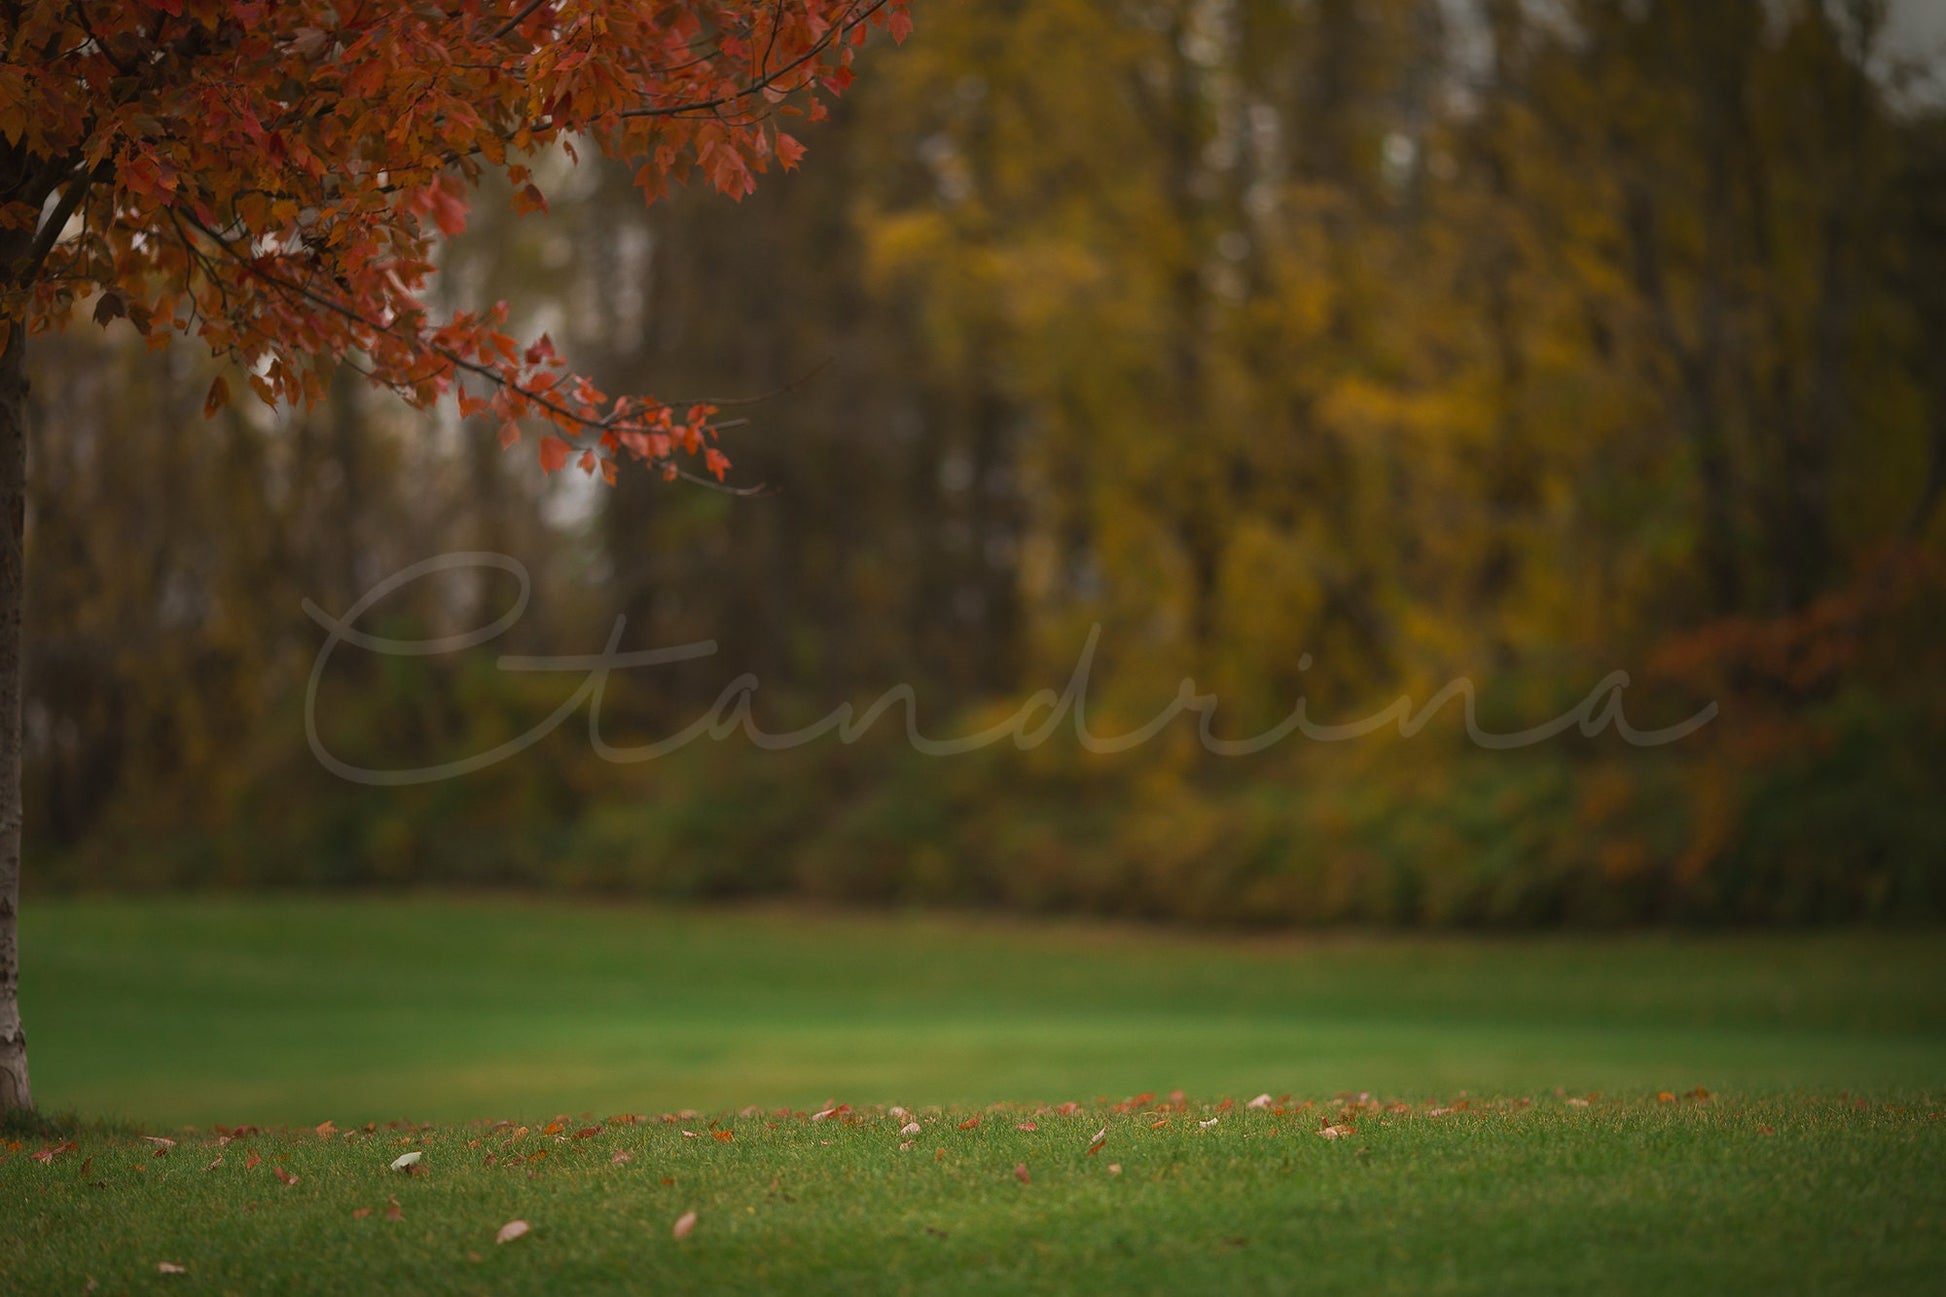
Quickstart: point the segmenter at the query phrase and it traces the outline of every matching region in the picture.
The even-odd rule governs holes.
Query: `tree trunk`
[[[0,357],[0,1112],[32,1108],[24,1031],[18,1005],[18,911],[22,831],[22,629],[25,571],[24,541],[26,416],[27,384],[24,367],[24,328],[15,321]]]

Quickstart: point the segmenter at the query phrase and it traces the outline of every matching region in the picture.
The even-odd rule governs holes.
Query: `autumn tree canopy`
[[[6,5],[6,63],[0,67],[0,216],[6,330],[57,328],[92,293],[97,321],[125,316],[154,342],[183,331],[241,362],[264,401],[313,404],[333,366],[349,361],[418,406],[455,393],[463,413],[493,418],[510,444],[526,418],[548,426],[538,453],[550,472],[571,458],[612,478],[622,452],[678,475],[677,454],[698,455],[719,479],[728,463],[708,442],[707,408],[674,409],[639,393],[607,394],[568,370],[546,337],[520,343],[507,334],[504,302],[434,318],[424,301],[439,239],[464,227],[469,189],[490,167],[506,174],[520,212],[546,209],[529,167],[535,151],[589,140],[630,166],[647,201],[694,177],[739,199],[772,164],[793,168],[803,152],[791,119],[816,120],[851,80],[853,58],[874,25],[905,36],[908,0],[633,0],[380,3],[151,0],[102,7],[49,1]],[[231,395],[218,377],[206,403],[214,411]]]

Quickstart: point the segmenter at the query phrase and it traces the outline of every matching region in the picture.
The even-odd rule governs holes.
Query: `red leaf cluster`
[[[11,160],[0,188],[0,261],[0,335],[58,327],[91,295],[99,323],[125,317],[156,344],[185,333],[236,361],[266,403],[315,404],[334,366],[350,359],[417,407],[454,397],[463,415],[484,417],[511,444],[525,419],[547,426],[538,455],[549,473],[573,462],[612,481],[624,454],[679,477],[678,454],[696,457],[720,481],[729,463],[714,446],[708,406],[679,412],[647,395],[611,395],[568,369],[545,337],[523,348],[508,332],[505,303],[436,320],[425,302],[440,240],[464,229],[469,191],[489,169],[505,174],[519,211],[546,210],[530,164],[541,151],[592,146],[629,166],[647,202],[694,178],[739,199],[772,164],[794,168],[805,149],[775,124],[780,115],[823,117],[826,99],[848,85],[856,52],[874,25],[904,39],[910,0],[461,0],[437,4],[346,4],[336,0],[142,0],[112,5],[20,0],[0,13],[0,150]],[[232,399],[228,381],[217,378],[204,403],[212,415]]]

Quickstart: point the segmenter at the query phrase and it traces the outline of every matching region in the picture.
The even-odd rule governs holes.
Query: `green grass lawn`
[[[1224,940],[1070,924],[650,910],[537,902],[294,899],[37,901],[23,913],[24,999],[42,1108],[80,1112],[84,1124],[15,1132],[0,1154],[0,1292],[147,1291],[966,1291],[1939,1292],[1946,1258],[1946,958],[1937,934],[1489,939],[1346,937]],[[426,1155],[417,1175],[387,1169],[410,1148]],[[533,1229],[503,1246],[494,1231],[516,1217]],[[223,1145],[212,1125],[265,1127]],[[817,1123],[806,1115],[834,1100],[854,1108]],[[698,1213],[689,1238],[670,1236],[685,1211]]]

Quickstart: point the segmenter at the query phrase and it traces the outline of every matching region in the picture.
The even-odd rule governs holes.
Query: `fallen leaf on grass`
[[[1016,1124],[1016,1129],[1022,1131],[1033,1131],[1037,1130],[1037,1124],[1031,1121],[1023,1121]]]
[[[592,1138],[602,1133],[602,1128],[598,1126],[586,1127],[575,1131],[571,1138],[578,1140]]]
[[[300,1177],[287,1171],[280,1166],[274,1165],[272,1170],[276,1175],[287,1187],[294,1186],[299,1183]]]
[[[1759,1125],[1756,1132],[1761,1136],[1774,1136],[1776,1132],[1772,1126],[1766,1125]]]
[[[558,1119],[548,1123],[542,1130],[542,1135],[554,1135],[559,1133],[565,1129],[565,1123]]]
[[[1657,1096],[1658,1102],[1665,1103],[1673,1103],[1676,1097],[1671,1091],[1659,1091]]]
[[[678,1240],[688,1237],[695,1227],[697,1220],[697,1213],[692,1210],[687,1211],[677,1218],[672,1227],[672,1237]]]
[[[682,1137],[692,1139],[700,1138],[699,1133],[689,1130],[682,1130],[680,1133]]]
[[[188,1273],[186,1267],[176,1263],[164,1261],[157,1264],[157,1271],[161,1274],[179,1275]]]
[[[329,1139],[338,1133],[333,1121],[328,1119],[315,1128],[315,1133],[322,1139]]]
[[[1164,1117],[1151,1123],[1151,1130],[1157,1130],[1165,1128],[1170,1124],[1170,1118]]]
[[[172,1138],[155,1136],[143,1136],[145,1140],[155,1145],[162,1150],[166,1150],[175,1147],[176,1142]]]
[[[208,1163],[205,1168],[206,1171],[212,1170],[221,1165],[224,1159],[222,1155],[218,1154],[215,1158]]]
[[[1210,1119],[1198,1122],[1199,1128],[1206,1130],[1215,1127],[1220,1119],[1215,1116]]]
[[[622,1165],[627,1164],[632,1161],[632,1155],[626,1151],[617,1149],[611,1157],[611,1164],[618,1165]]]
[[[909,1136],[921,1133],[922,1129],[919,1123],[915,1122],[909,1122],[901,1128],[900,1134]]]
[[[1253,1110],[1258,1110],[1270,1108],[1273,1102],[1272,1096],[1267,1093],[1263,1093],[1247,1103],[1246,1108]]]
[[[962,1131],[974,1129],[978,1128],[981,1123],[981,1117],[975,1115],[960,1123],[958,1129]]]
[[[900,1151],[908,1151],[914,1147],[914,1141],[910,1140],[905,1140],[898,1146]]]
[[[524,1219],[516,1219],[508,1222],[499,1229],[496,1235],[496,1244],[504,1244],[521,1237],[529,1232],[530,1227]]]
[[[393,1221],[403,1221],[402,1207],[396,1199],[392,1199],[389,1203],[385,1214],[387,1219]]]
[[[1328,1125],[1321,1128],[1316,1132],[1319,1136],[1329,1139],[1337,1139],[1354,1133],[1353,1128],[1334,1125]]]
[[[1028,1168],[1024,1162],[1016,1165],[1013,1172],[1016,1179],[1023,1184],[1031,1183],[1031,1177]]]
[[[260,1156],[253,1150],[248,1150],[245,1165],[246,1169],[252,1169],[261,1164],[262,1160]]]
[[[64,1153],[74,1151],[79,1147],[75,1141],[69,1140],[42,1149],[31,1155],[33,1160],[46,1164],[51,1162],[56,1157]]]
[[[1106,1141],[1107,1135],[1105,1126],[1093,1136],[1086,1150],[1088,1156],[1092,1157],[1099,1153]]]
[[[734,1138],[733,1131],[725,1129],[719,1129],[711,1132],[714,1139],[718,1142],[733,1142]]]
[[[397,1171],[403,1171],[418,1165],[423,1160],[423,1151],[415,1150],[401,1155],[390,1164],[390,1169]]]
[[[1586,1107],[1590,1106],[1590,1100],[1584,1098],[1572,1097],[1566,1101],[1570,1106],[1579,1107]]]
[[[369,1206],[365,1206],[354,1209],[352,1215],[355,1220],[361,1220],[369,1217],[372,1213],[373,1209]]]
[[[1123,1169],[1121,1163],[1109,1163],[1106,1169],[1110,1175],[1120,1175]]]

